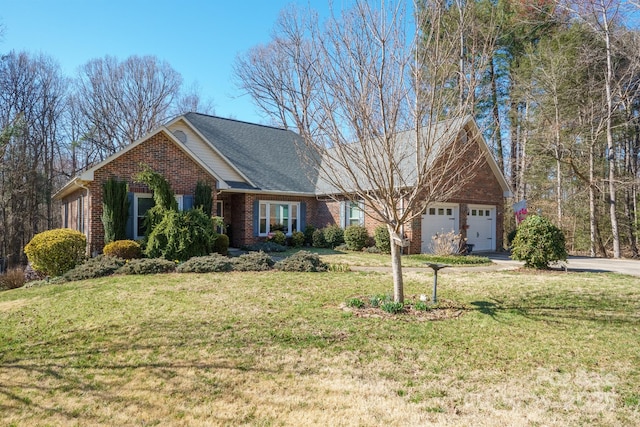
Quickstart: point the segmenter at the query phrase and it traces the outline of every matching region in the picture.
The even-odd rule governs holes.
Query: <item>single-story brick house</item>
[[[196,183],[202,180],[213,188],[215,214],[223,217],[232,246],[239,247],[264,240],[273,224],[281,224],[288,234],[297,230],[303,231],[307,223],[320,228],[328,224],[337,224],[343,227],[353,224],[362,224],[372,233],[379,222],[363,212],[361,205],[347,201],[336,201],[318,181],[318,176],[299,154],[300,136],[294,132],[272,127],[195,113],[188,113],[174,119],[72,179],[53,196],[62,203],[62,226],[81,231],[87,235],[89,253],[100,253],[104,245],[104,231],[102,221],[102,184],[112,177],[129,182],[130,222],[127,228],[128,238],[139,239],[144,235],[142,221],[146,211],[153,204],[151,191],[143,184],[135,182],[134,177],[145,163],[166,178],[174,190],[180,209],[192,208]],[[432,234],[452,230],[461,232],[475,247],[475,251],[489,251],[502,249],[504,198],[509,192],[509,187],[491,154],[474,120],[470,118],[460,122],[460,130],[451,138],[469,138],[476,143],[469,156],[482,159],[472,181],[452,199],[428,207],[421,216],[405,226],[405,235],[410,241],[408,253],[428,252]]]

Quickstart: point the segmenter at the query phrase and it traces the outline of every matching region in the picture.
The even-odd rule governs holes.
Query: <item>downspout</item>
[[[87,202],[86,211],[88,215],[83,214],[83,220],[87,223],[87,217],[91,215],[92,210],[90,204],[92,203],[90,195],[90,191],[88,187],[87,187],[79,181],[77,185],[82,189],[86,190],[86,194]],[[93,257],[97,256],[97,251],[91,251],[91,245],[88,243],[91,242],[91,221],[89,221],[88,224],[85,224],[86,228],[85,229],[85,236],[86,234],[88,244],[87,249],[87,255]]]

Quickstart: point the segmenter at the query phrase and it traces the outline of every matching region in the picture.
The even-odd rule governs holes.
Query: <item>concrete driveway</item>
[[[592,258],[586,257],[570,256],[566,265],[567,271],[588,272],[612,272],[640,277],[640,260],[622,259]],[[525,264],[519,261],[515,261],[510,258],[508,253],[490,253],[486,254],[479,254],[488,257],[495,263],[507,267],[517,267]],[[557,266],[560,268],[563,266]]]

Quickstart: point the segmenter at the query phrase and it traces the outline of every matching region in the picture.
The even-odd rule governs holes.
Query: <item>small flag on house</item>
[[[515,213],[516,224],[519,225],[526,217],[528,213],[526,204],[526,200],[522,200],[517,203],[513,205],[514,215]]]

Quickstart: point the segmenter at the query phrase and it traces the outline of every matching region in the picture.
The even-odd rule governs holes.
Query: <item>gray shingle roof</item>
[[[311,167],[306,165],[298,150],[304,150],[304,144],[299,135],[291,131],[278,128],[255,124],[196,113],[188,113],[183,116],[224,156],[245,176],[255,185],[255,189],[266,191],[305,193],[314,193],[316,176]],[[251,186],[244,184],[237,187],[246,189]]]

